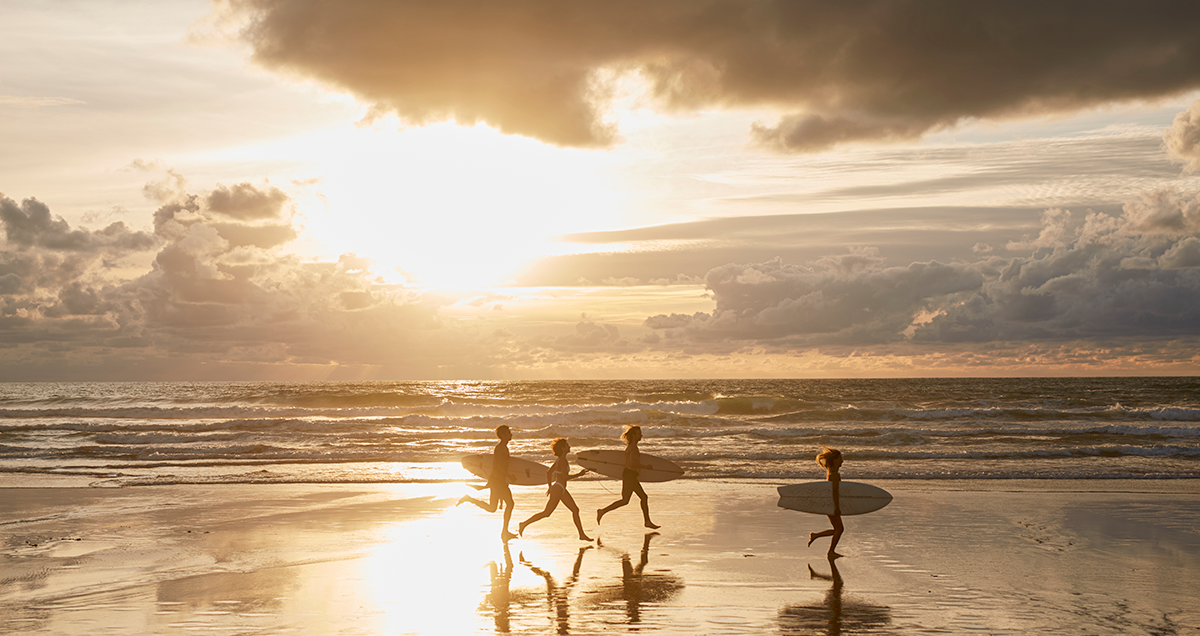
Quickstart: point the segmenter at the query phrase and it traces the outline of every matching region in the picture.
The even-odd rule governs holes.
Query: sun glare
[[[305,209],[307,237],[326,251],[325,258],[349,251],[374,260],[378,272],[401,270],[410,281],[426,288],[461,289],[501,284],[520,263],[553,252],[551,237],[603,223],[619,208],[619,200],[605,178],[603,153],[559,149],[525,138],[507,136],[483,126],[467,128],[446,123],[401,131],[394,125],[382,125],[338,130],[309,139],[304,146],[312,155],[310,167],[322,180],[317,187],[325,202]]]

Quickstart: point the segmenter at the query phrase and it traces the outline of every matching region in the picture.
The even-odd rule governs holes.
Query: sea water
[[[576,450],[624,447],[618,438],[625,425],[640,425],[644,431],[643,452],[664,456],[685,467],[689,479],[793,481],[824,478],[813,459],[822,444],[844,450],[846,479],[1200,478],[1200,381],[1196,378],[1017,378],[985,379],[357,382],[55,383],[0,383],[0,485],[45,485],[61,481],[98,486],[177,483],[265,482],[433,482],[471,479],[457,462],[466,453],[491,452],[498,424],[512,427],[511,454],[549,463],[551,440],[565,436]]]

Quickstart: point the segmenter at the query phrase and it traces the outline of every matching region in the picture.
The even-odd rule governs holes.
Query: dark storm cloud
[[[881,0],[854,2],[707,0],[581,2],[461,0],[431,3],[384,0],[226,0],[226,10],[247,19],[241,35],[264,66],[311,77],[356,94],[382,112],[394,112],[416,123],[452,118],[464,123],[484,121],[502,130],[572,147],[610,144],[617,133],[605,123],[606,73],[637,71],[649,81],[661,106],[681,110],[734,106],[775,107],[793,114],[755,126],[752,132],[763,143],[787,151],[815,151],[848,141],[911,138],[973,118],[1011,118],[1071,111],[1117,101],[1153,99],[1200,87],[1200,5],[1187,0],[1132,2],[1101,0],[979,2],[956,0]]]
[[[936,343],[1186,337],[1200,333],[1200,197],[1163,189],[1126,204],[1120,216],[1091,212],[1080,221],[1066,210],[1047,210],[1039,236],[1007,244],[1006,251],[1025,255],[1002,256],[983,249],[975,260],[914,262],[904,266],[888,266],[874,250],[864,249],[842,256],[820,258],[803,265],[789,265],[779,261],[727,265],[710,270],[705,281],[717,304],[713,313],[658,315],[646,320],[646,326],[666,332],[674,340],[713,341],[732,340],[774,342],[799,346],[830,344],[864,345],[892,342]]]

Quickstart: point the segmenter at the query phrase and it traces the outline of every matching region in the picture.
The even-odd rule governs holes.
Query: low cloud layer
[[[169,172],[167,178],[147,185],[144,192],[160,204],[153,217],[153,232],[134,232],[118,222],[98,231],[72,228],[36,199],[17,202],[0,196],[0,214],[9,240],[0,255],[0,337],[5,378],[166,378],[256,376],[255,368],[324,366],[392,368],[393,373],[422,375],[448,359],[462,358],[464,334],[443,326],[433,305],[399,286],[384,284],[371,270],[370,262],[348,253],[335,262],[306,261],[279,248],[297,235],[289,196],[268,184],[239,183],[204,193],[190,193],[182,176]],[[132,279],[121,279],[109,272],[113,263],[154,252],[150,270]]]
[[[218,15],[244,24],[239,36],[252,47],[254,58],[269,68],[317,79],[418,124],[452,118],[462,123],[487,122],[503,131],[566,146],[601,146],[613,143],[619,132],[605,119],[613,78],[633,71],[646,79],[660,108],[681,111],[726,107],[769,107],[788,113],[776,121],[757,124],[750,132],[763,144],[785,151],[817,151],[847,142],[909,139],[971,119],[999,119],[1068,112],[1110,103],[1167,97],[1200,87],[1200,5],[1184,0],[1141,2],[921,2],[881,0],[853,3],[730,0],[580,3],[533,1],[497,3],[484,0],[432,3],[355,0],[333,3],[316,0],[224,0]]]
[[[0,375],[5,379],[382,378],[629,376],[635,374],[773,373],[763,365],[819,359],[840,374],[865,372],[851,357],[867,354],[882,374],[922,360],[947,363],[928,372],[962,372],[966,369],[1107,368],[1114,363],[1131,372],[1192,369],[1200,358],[1200,196],[1175,190],[1158,190],[1135,199],[1118,211],[1045,210],[1038,225],[1013,216],[1010,229],[944,260],[887,258],[881,248],[838,246],[808,260],[753,260],[710,267],[703,279],[709,311],[648,315],[646,302],[630,294],[622,304],[591,304],[612,316],[566,309],[565,301],[549,300],[542,313],[522,315],[520,296],[436,297],[383,281],[368,259],[346,253],[335,261],[306,260],[285,251],[299,221],[287,195],[268,184],[240,183],[194,193],[180,174],[171,173],[144,189],[157,203],[152,230],[138,231],[116,222],[100,230],[73,228],[34,198],[19,202],[0,195],[0,215],[7,240],[0,254]],[[625,231],[609,238],[625,240],[689,233],[699,236],[722,234],[722,221]],[[697,279],[676,276],[657,282],[608,277],[607,284],[681,285],[698,296]],[[929,209],[911,219],[918,227],[952,226],[948,211]],[[778,231],[799,219],[760,219],[748,225],[749,234]],[[447,318],[446,306],[473,307],[472,318]],[[809,220],[835,228],[846,222],[832,215]],[[149,261],[144,270],[130,277],[130,268]],[[848,215],[861,223],[872,215]]]
[[[920,344],[978,344],[1005,341],[1072,341],[1076,340],[1192,338],[1200,332],[1200,197],[1163,189],[1126,204],[1120,216],[1092,212],[1079,219],[1063,209],[1046,210],[1039,235],[1010,243],[1002,249],[980,249],[978,259],[943,263],[932,261],[889,267],[871,248],[791,266],[781,261],[727,265],[710,270],[705,280],[716,301],[716,310],[688,315],[659,315],[648,318],[645,325],[662,333],[668,342],[756,342],[795,347],[830,345],[860,346],[904,342]]]

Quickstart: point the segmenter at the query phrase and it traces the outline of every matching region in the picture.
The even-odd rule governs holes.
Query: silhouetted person
[[[512,514],[513,498],[508,482],[507,472],[510,454],[507,446],[512,437],[509,427],[505,425],[499,425],[495,430],[496,437],[500,440],[493,450],[491,469],[487,486],[490,490],[490,501],[486,502],[464,495],[457,503],[471,502],[489,513],[494,513],[499,505],[503,503],[504,512],[501,536],[503,541],[517,537],[509,531],[509,525]]]
[[[533,523],[549,516],[556,508],[560,501],[572,512],[573,520],[578,532],[580,540],[591,541],[584,531],[581,520],[578,507],[573,498],[567,490],[567,482],[583,475],[589,471],[585,469],[574,475],[570,474],[570,468],[567,456],[570,450],[570,443],[565,438],[557,438],[552,443],[552,452],[558,457],[547,471],[548,493],[549,499],[543,511],[537,513],[519,524],[519,534],[523,535],[524,530]]]
[[[833,514],[827,515],[833,528],[817,533],[811,533],[808,543],[809,547],[818,538],[831,536],[831,543],[827,554],[834,558],[842,556],[835,551],[844,530],[841,515],[839,490],[840,478],[839,469],[842,463],[842,454],[840,450],[822,446],[823,451],[816,456],[816,463],[826,470],[826,477],[832,486]]]
[[[648,503],[648,496],[640,482],[639,475],[639,469],[648,467],[641,464],[638,443],[642,438],[641,426],[632,425],[626,427],[621,437],[627,444],[625,451],[625,466],[622,473],[622,494],[620,499],[603,508],[597,510],[596,519],[598,526],[606,513],[629,503],[632,495],[636,493],[640,499],[645,527],[655,529],[661,527],[651,522]]]

